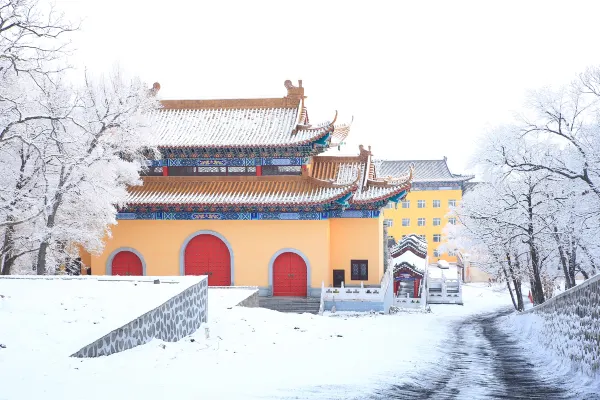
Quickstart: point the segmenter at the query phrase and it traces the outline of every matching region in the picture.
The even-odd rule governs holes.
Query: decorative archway
[[[106,270],[107,275],[124,276],[146,276],[146,264],[142,255],[135,249],[127,247],[123,247],[115,250],[107,257]]]
[[[311,268],[307,257],[301,252],[295,249],[288,248],[277,251],[272,257],[269,264],[269,288],[272,296],[291,296],[306,297],[310,294]]]
[[[183,244],[180,253],[180,275],[208,275],[208,286],[229,286],[234,284],[234,270],[233,253],[231,247],[225,238],[216,232],[212,231],[198,231],[187,238]]]

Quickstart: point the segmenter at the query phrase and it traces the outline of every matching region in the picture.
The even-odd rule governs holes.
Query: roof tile
[[[353,185],[338,185],[318,181],[314,178],[297,176],[274,176],[272,177],[145,177],[142,186],[129,187],[129,196],[126,203],[130,205],[140,204],[151,205],[183,204],[198,205],[255,205],[259,206],[276,205],[289,206],[296,205],[319,204],[331,202],[348,193],[354,189]]]

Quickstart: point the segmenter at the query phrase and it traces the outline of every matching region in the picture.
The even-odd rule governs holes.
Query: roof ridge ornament
[[[290,99],[302,100],[302,101],[307,97],[305,96],[304,95],[304,88],[302,85],[302,80],[298,80],[298,86],[294,86],[291,81],[292,80],[287,80],[283,83],[287,90],[287,95],[286,97]]]

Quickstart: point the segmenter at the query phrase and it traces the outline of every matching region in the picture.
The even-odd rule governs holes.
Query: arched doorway
[[[298,296],[307,297],[307,266],[303,258],[298,254],[291,252],[285,252],[277,256],[273,264],[272,272],[273,276],[273,296]]]
[[[184,257],[184,275],[208,275],[208,286],[227,286],[231,285],[231,258],[229,249],[225,243],[219,237],[209,234],[199,234],[190,240],[185,248]]]
[[[111,274],[115,276],[144,276],[142,261],[136,254],[131,251],[120,251],[112,258],[111,269]]]

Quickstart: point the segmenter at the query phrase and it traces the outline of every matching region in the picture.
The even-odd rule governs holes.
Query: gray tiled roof
[[[409,168],[412,163],[415,166],[413,178],[413,182],[451,181],[465,181],[473,178],[473,176],[465,176],[452,174],[448,168],[446,159],[440,160],[378,160],[374,161],[376,168],[376,173],[377,177],[381,178],[389,176],[393,177],[402,176]]]

